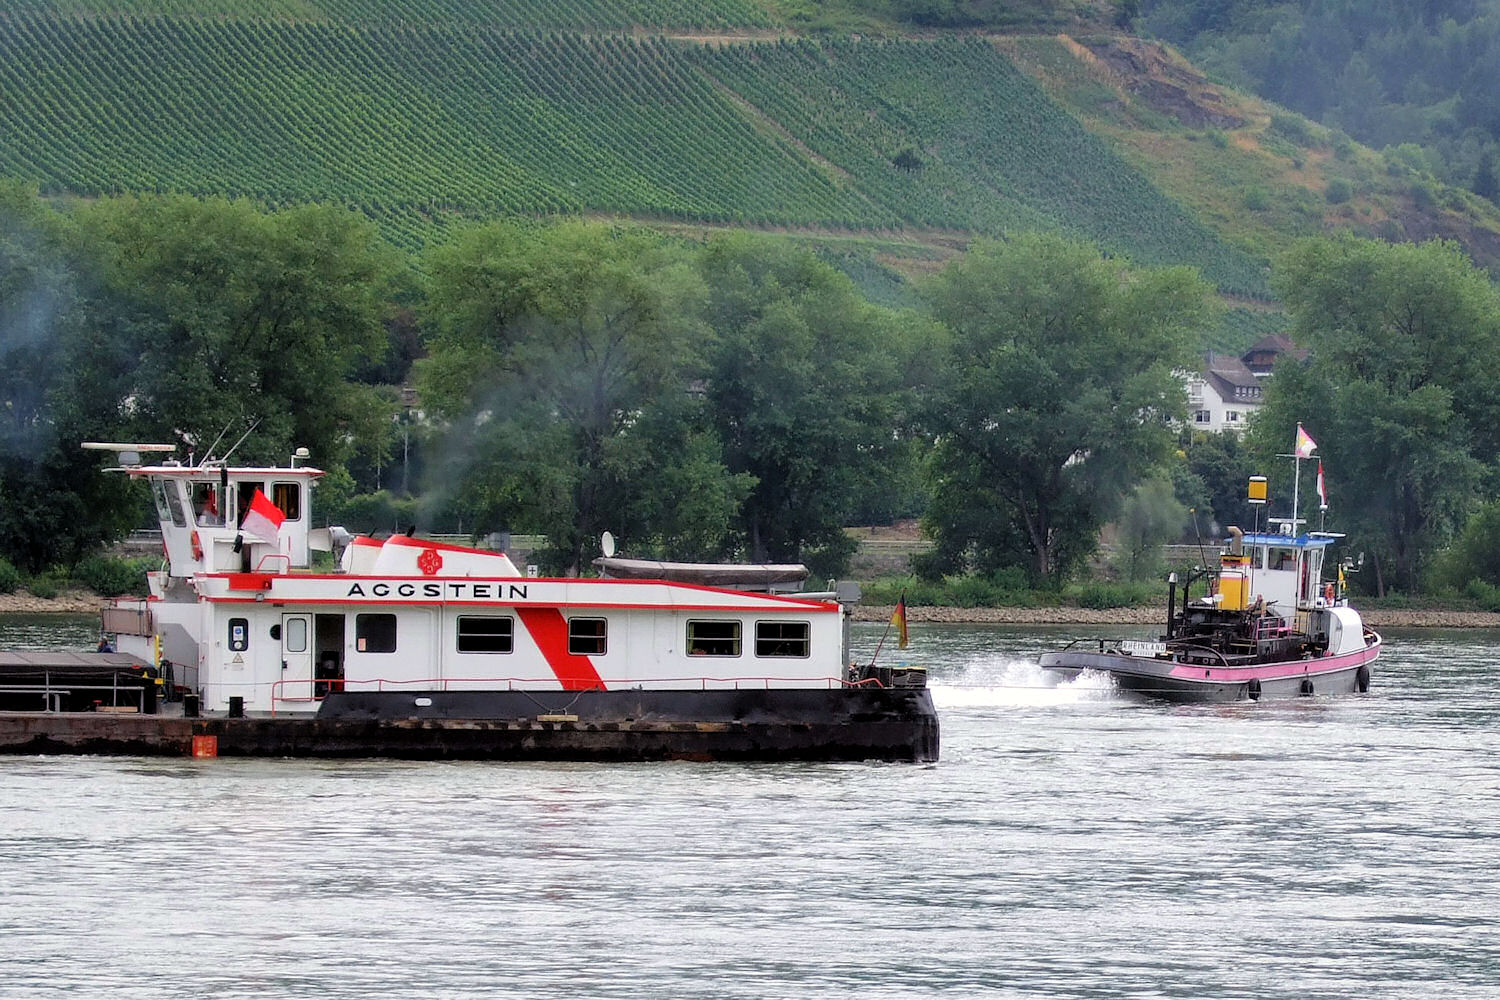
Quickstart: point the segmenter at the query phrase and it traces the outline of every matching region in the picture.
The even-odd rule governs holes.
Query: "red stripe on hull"
[[[516,606],[515,611],[530,634],[565,690],[604,690],[605,686],[591,660],[586,656],[568,653],[568,624],[560,611],[554,608]]]

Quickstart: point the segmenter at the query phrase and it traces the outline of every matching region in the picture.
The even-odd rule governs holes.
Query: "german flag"
[[[903,591],[899,598],[891,619],[892,624],[896,627],[898,638],[898,649],[907,649],[909,641],[907,619],[907,614]]]

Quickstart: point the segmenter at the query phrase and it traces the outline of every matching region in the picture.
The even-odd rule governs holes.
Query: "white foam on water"
[[[1035,661],[1009,658],[971,660],[957,677],[930,684],[935,705],[939,708],[967,708],[1064,705],[1112,700],[1117,694],[1116,684],[1106,672],[1084,671],[1072,678],[1041,668]]]

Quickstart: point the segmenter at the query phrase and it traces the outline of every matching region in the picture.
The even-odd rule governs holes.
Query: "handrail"
[[[1222,666],[1227,667],[1231,666],[1225,658],[1222,652],[1210,646],[1178,642],[1173,649],[1180,651],[1185,650],[1203,650],[1214,654],[1219,660]]]
[[[258,573],[267,572],[277,572],[262,569],[267,560],[281,559],[286,561],[286,568],[284,572],[290,573],[291,567],[291,558],[289,554],[280,552],[267,553],[258,561],[254,572]]]
[[[410,678],[283,678],[268,682],[255,682],[235,685],[240,688],[270,686],[272,716],[278,703],[303,704],[322,700],[327,695],[291,696],[281,693],[289,685],[304,685],[311,689],[315,683],[336,684],[339,690],[349,690],[350,685],[374,685],[377,692],[386,691],[386,684],[397,689],[414,685],[434,685],[417,691],[486,690],[467,687],[455,688],[450,685],[504,684],[507,691],[557,692],[581,693],[576,689],[561,688],[557,676],[542,677],[432,677]],[[771,690],[776,682],[795,683],[798,687],[831,689],[869,686],[875,678],[853,681],[840,677],[749,676],[725,677],[699,676],[669,676],[663,677],[600,678],[602,686],[583,690],[620,691],[642,689],[644,685],[654,685],[694,683],[697,690]],[[695,688],[678,686],[673,688],[655,688],[659,690],[691,690]],[[623,685],[609,688],[610,683]]]

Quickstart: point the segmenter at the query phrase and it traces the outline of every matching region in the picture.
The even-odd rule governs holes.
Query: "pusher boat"
[[[104,611],[104,630],[115,637],[117,653],[161,679],[168,707],[144,698],[96,712],[72,712],[48,693],[30,701],[32,712],[0,712],[0,751],[191,753],[212,738],[216,754],[576,759],[937,759],[938,721],[922,670],[850,665],[848,614],[837,591],[797,591],[807,572],[801,566],[729,566],[600,560],[601,579],[551,579],[521,572],[505,553],[400,535],[379,539],[312,527],[313,486],[323,473],[295,460],[287,467],[232,467],[223,462],[142,464],[143,445],[98,445],[120,451],[123,473],[150,484],[167,556],[164,569],[148,574],[149,597],[116,601]],[[337,557],[333,571],[311,571],[312,554],[324,549]]]

